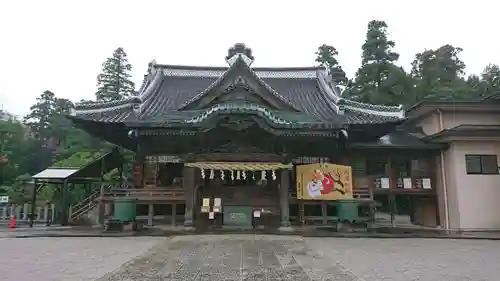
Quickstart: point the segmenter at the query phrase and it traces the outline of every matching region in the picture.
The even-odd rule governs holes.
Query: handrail
[[[99,196],[100,192],[98,189],[96,192],[95,190],[92,194],[85,198],[83,200],[72,206],[73,209],[78,209],[82,207],[83,206],[88,205],[89,201],[93,201],[94,200]]]
[[[141,188],[137,189],[129,188],[112,188],[114,189],[109,189],[105,192],[104,196],[109,198],[110,197],[114,198],[119,197],[145,198],[155,197],[156,198],[161,197],[165,197],[176,198],[185,196],[185,191],[181,189],[163,188]]]
[[[96,191],[78,203],[72,206],[71,209],[70,220],[76,220],[80,218],[83,215],[95,207],[95,200],[99,197],[100,193],[100,191]]]

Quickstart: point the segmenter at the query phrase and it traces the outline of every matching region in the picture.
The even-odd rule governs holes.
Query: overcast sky
[[[225,65],[224,59],[228,48],[238,41],[252,48],[256,66],[313,66],[315,57],[314,52],[321,43],[331,44],[338,49],[340,63],[351,77],[360,65],[361,44],[365,39],[367,23],[374,19],[388,22],[391,39],[396,42],[396,51],[402,54],[399,63],[408,69],[415,53],[447,44],[463,47],[462,59],[467,63],[467,73],[478,73],[489,63],[500,63],[498,27],[498,4],[487,0],[465,1],[437,0],[403,1],[388,0],[304,1],[257,0],[249,1],[192,1],[188,0],[134,1],[88,0],[84,1],[20,0],[14,1],[0,0],[0,107],[18,115],[24,115],[37,96],[47,89],[59,96],[77,101],[83,98],[92,100],[96,87],[96,77],[104,60],[120,45],[124,48],[133,67],[133,80],[139,85],[151,59],[163,64],[206,65],[215,66]]]

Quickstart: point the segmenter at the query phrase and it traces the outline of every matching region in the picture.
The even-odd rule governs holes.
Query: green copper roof
[[[173,111],[165,113],[145,121],[140,121],[135,124],[129,124],[129,125],[161,127],[198,127],[211,126],[213,122],[216,122],[221,115],[243,116],[248,115],[259,116],[268,123],[270,127],[283,128],[337,128],[339,124],[335,123],[325,123],[303,112],[294,112],[271,110],[261,105],[247,102],[228,102],[215,105],[207,109],[199,110],[195,110]]]

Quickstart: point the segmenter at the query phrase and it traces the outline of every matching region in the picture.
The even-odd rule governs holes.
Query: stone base
[[[290,227],[291,225],[290,221],[286,220],[282,220],[280,223],[280,226],[283,227]]]
[[[185,231],[195,231],[196,228],[192,226],[184,226],[183,229]]]
[[[278,231],[283,232],[292,232],[294,231],[293,227],[289,226],[282,226],[278,228]]]
[[[185,219],[183,225],[186,227],[193,227],[194,225],[194,223],[192,219]]]

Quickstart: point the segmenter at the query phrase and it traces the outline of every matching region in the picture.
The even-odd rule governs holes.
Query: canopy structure
[[[82,183],[95,181],[99,181],[102,175],[107,173],[112,170],[120,167],[122,157],[117,149],[114,150],[105,154],[86,164],[81,167],[50,167],[31,177],[37,182],[60,184],[65,182],[72,183]]]
[[[57,189],[61,195],[61,216],[58,216],[58,220],[62,225],[66,224],[68,220],[67,216],[68,200],[67,202],[68,186],[70,184],[84,184],[101,181],[104,174],[105,174],[116,168],[121,169],[123,162],[123,158],[118,149],[113,149],[112,151],[105,154],[94,159],[80,167],[50,167],[32,176],[34,183],[33,191],[31,200],[32,206],[35,206],[36,198],[38,191],[46,184],[56,184]],[[33,226],[31,222],[29,226]]]

